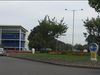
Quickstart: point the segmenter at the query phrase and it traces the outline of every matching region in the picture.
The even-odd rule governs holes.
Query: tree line
[[[62,42],[57,40],[57,38],[58,38],[66,32],[68,28],[67,25],[62,21],[65,19],[61,19],[59,23],[55,18],[55,17],[51,19],[50,18],[48,15],[46,16],[45,16],[43,20],[37,22],[39,22],[39,25],[35,27],[32,29],[30,34],[28,38],[29,42],[29,47],[32,48],[38,49],[38,50],[42,48],[51,48],[55,50],[57,48],[57,44],[59,44],[63,46],[65,44],[63,43]]]
[[[32,29],[28,38],[29,42],[29,48],[32,49],[30,48],[35,48],[36,50],[40,50],[42,48],[50,48],[54,50],[70,50],[72,49],[72,45],[71,44],[67,44],[61,41],[57,40],[57,38],[61,37],[59,36],[63,36],[63,35],[68,29],[67,23],[66,25],[64,22],[64,18],[63,18],[58,22],[55,17],[51,19],[50,18],[48,15],[46,16],[45,16],[43,20],[40,20],[38,21],[39,23],[40,24]],[[91,43],[97,43],[99,45],[99,49],[98,53],[100,56],[100,18],[98,15],[97,18],[88,19],[88,17],[84,22],[83,20],[84,24],[84,26],[86,29],[88,31],[83,33],[85,38],[86,38],[87,44],[87,45],[76,44],[74,47],[76,49],[82,50],[86,48],[88,49],[88,45]],[[100,0],[88,0],[89,5],[93,8],[94,8],[97,13],[99,13],[100,11]]]
[[[39,25],[35,27],[32,29],[30,34],[28,38],[29,42],[29,45],[30,49],[35,48],[37,50],[46,49],[47,48],[51,48],[53,50],[72,50],[72,45],[61,41],[56,38],[60,38],[59,37],[64,35],[65,36],[64,34],[67,30],[68,28],[66,23],[65,25],[64,21],[63,23],[64,19],[61,19],[59,23],[55,18],[55,16],[53,19],[49,19],[51,18],[47,15],[48,16],[45,16],[43,20],[37,22],[39,22]],[[80,44],[77,44],[73,47],[78,50],[83,50],[84,48],[85,47]]]

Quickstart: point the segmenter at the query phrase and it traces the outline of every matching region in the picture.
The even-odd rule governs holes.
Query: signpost
[[[97,57],[98,45],[96,43],[92,43],[89,45],[89,49],[91,53],[91,61],[97,61]]]

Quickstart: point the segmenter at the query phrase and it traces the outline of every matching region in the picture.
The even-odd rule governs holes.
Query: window
[[[19,39],[19,33],[3,33],[2,35],[2,39]]]

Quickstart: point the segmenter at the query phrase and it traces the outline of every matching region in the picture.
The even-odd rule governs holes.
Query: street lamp
[[[99,18],[99,14],[100,14],[98,11],[98,16]]]
[[[73,21],[72,34],[72,49],[73,51],[74,41],[74,28],[75,16],[75,12],[78,11],[82,11],[84,9],[78,10],[70,10],[66,9],[65,10],[74,12],[73,13]]]

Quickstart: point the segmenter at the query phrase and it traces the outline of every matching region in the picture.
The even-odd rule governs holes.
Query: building
[[[4,49],[9,50],[21,50],[25,49],[25,45],[26,39],[25,40],[27,30],[21,26],[19,25],[0,25],[0,47],[1,45]]]

